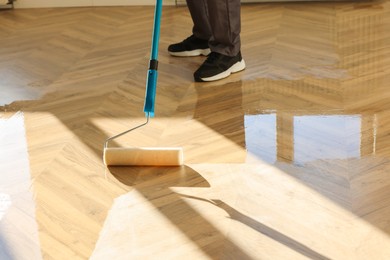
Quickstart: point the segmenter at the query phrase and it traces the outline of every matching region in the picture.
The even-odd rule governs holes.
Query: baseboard
[[[94,6],[122,6],[143,5],[155,5],[156,1],[154,0],[66,0],[68,1],[60,0],[17,0],[14,4],[15,8],[34,8],[57,7],[71,7]],[[163,0],[164,5],[175,5],[175,0]]]

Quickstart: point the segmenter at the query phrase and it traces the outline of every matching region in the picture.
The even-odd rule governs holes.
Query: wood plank
[[[102,162],[103,144],[106,138],[145,122],[143,108],[154,6],[24,9],[5,11],[0,13],[0,178],[0,257],[12,259],[29,254],[36,259],[183,259],[390,259],[390,180],[388,175],[390,162],[390,115],[389,111],[390,51],[390,1],[376,2],[267,3],[242,6],[242,53],[247,65],[245,70],[221,81],[206,83],[193,83],[193,74],[205,57],[182,58],[170,57],[166,50],[169,44],[186,38],[191,30],[191,18],[186,7],[164,7],[159,56],[159,75],[156,103],[156,115],[148,125],[114,141],[113,146],[179,146],[184,148],[185,167],[106,168]],[[26,138],[13,138],[15,134]]]

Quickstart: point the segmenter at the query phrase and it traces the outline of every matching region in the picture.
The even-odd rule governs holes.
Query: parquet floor
[[[191,23],[186,7],[164,7],[161,31],[156,117],[147,126],[117,140],[115,146],[183,146],[186,166],[178,168],[105,168],[102,162],[103,142],[107,137],[144,122],[142,110],[154,7],[67,8],[61,9],[23,9],[0,11],[0,259],[273,259],[376,259],[390,259],[390,43],[390,1],[360,1],[362,2],[270,3],[242,5],[242,52],[248,68],[224,80],[211,83],[193,83],[192,74],[205,58],[171,58],[166,51],[168,44],[181,40],[189,34]]]

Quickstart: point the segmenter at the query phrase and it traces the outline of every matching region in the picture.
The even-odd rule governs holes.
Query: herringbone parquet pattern
[[[390,79],[390,5],[388,1],[367,2],[247,4],[242,6],[242,52],[247,65],[246,70],[221,81],[210,83],[193,83],[192,74],[205,58],[171,58],[166,51],[167,46],[188,36],[192,23],[186,7],[164,7],[161,32],[156,116],[149,125],[115,141],[116,146],[180,146],[184,148],[186,165],[181,168],[105,168],[102,162],[103,141],[108,137],[144,122],[143,103],[154,7],[116,7],[7,10],[0,13],[0,259],[340,259],[390,259],[390,117],[387,86]]]

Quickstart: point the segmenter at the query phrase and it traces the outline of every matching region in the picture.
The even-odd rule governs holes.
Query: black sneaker
[[[208,44],[208,40],[199,39],[193,35],[192,35],[191,36],[179,43],[169,45],[168,50],[169,54],[173,56],[179,56],[183,57],[196,56],[202,55],[206,56],[210,53],[210,49]]]
[[[219,80],[227,77],[231,74],[245,69],[245,63],[241,55],[240,51],[236,56],[232,57],[221,54],[215,52],[211,52],[206,60],[199,68],[194,74],[194,79],[198,82]]]

